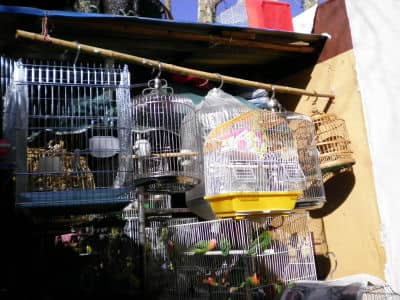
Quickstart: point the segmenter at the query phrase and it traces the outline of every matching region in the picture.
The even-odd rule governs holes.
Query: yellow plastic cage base
[[[204,197],[210,204],[213,211],[218,218],[230,218],[241,219],[250,216],[266,214],[273,214],[279,212],[287,212],[294,209],[298,198],[303,193],[300,191],[293,191],[289,192],[252,192],[230,193]]]

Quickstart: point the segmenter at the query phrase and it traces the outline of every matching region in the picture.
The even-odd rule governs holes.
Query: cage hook
[[[314,94],[315,98],[312,103],[312,113],[314,114],[318,112],[317,104],[318,98],[318,96],[316,90],[314,90]]]
[[[162,71],[162,63],[160,62],[158,62],[158,72],[156,76],[156,78],[160,78]]]
[[[271,85],[271,89],[272,93],[270,99],[275,99],[275,86],[273,85]]]
[[[221,74],[217,73],[215,73],[216,75],[220,80],[220,86],[219,84],[218,89],[222,89],[222,88],[224,84],[223,76]]]
[[[76,42],[76,44],[77,50],[76,55],[74,59],[73,66],[75,66],[79,57],[81,48],[81,46],[79,42]]]
[[[207,85],[209,82],[209,80],[207,79],[205,79],[204,82],[198,85],[199,87],[203,87]]]

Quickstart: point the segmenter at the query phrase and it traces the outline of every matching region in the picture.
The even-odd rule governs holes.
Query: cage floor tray
[[[253,192],[231,193],[204,197],[210,204],[213,211],[218,218],[234,218],[238,219],[253,215],[269,214],[294,210],[298,197],[303,193],[299,191],[294,191],[292,192]]]
[[[86,206],[116,204],[129,202],[129,198],[124,196],[131,190],[127,188],[108,188],[104,189],[84,190],[55,191],[35,192],[18,193],[18,201],[16,205],[25,208],[48,207]]]

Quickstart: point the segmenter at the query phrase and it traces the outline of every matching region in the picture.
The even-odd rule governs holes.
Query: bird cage
[[[197,162],[200,157],[200,141],[196,139],[191,140],[190,143],[182,143],[181,127],[185,127],[188,131],[184,132],[193,136],[197,135],[197,123],[193,123],[189,126],[184,123],[191,121],[186,116],[194,113],[194,108],[190,99],[174,95],[172,89],[168,87],[166,81],[157,78],[149,82],[149,87],[144,90],[142,95],[133,98],[133,112],[134,168],[134,182],[136,186],[142,186],[147,192],[165,192],[169,193],[186,191],[199,183],[201,176],[200,168]]]
[[[317,140],[317,147],[320,153],[320,162],[322,171],[325,172],[335,171],[352,166],[355,162],[352,151],[350,147],[350,142],[344,120],[338,119],[336,115],[331,113],[314,113],[311,117],[316,130]]]
[[[168,238],[167,245],[168,253],[174,267],[176,286],[175,295],[177,299],[246,299],[250,296],[266,299],[272,298],[289,283],[295,280],[316,280],[316,273],[311,236],[307,224],[308,214],[301,213],[285,216],[238,220],[225,219],[172,226],[168,226]]]
[[[253,109],[251,106],[242,102],[218,88],[214,88],[208,92],[203,101],[196,108],[195,118],[192,116],[188,116],[189,120],[193,122],[198,121],[199,133],[201,140],[201,145],[203,145],[207,136],[210,132],[213,129],[219,125]],[[205,219],[214,219],[215,217],[209,204],[203,198],[205,193],[204,180],[203,175],[201,183],[192,189],[186,192],[186,202],[188,207],[196,214]],[[185,143],[191,143],[191,139],[195,139],[199,136],[194,136],[189,133],[181,135]],[[200,166],[203,174],[204,167],[203,164],[203,160],[199,160]],[[192,126],[190,122],[186,122],[189,125],[188,132]],[[186,127],[182,129],[186,131]]]
[[[270,98],[266,97],[249,100],[259,108],[266,109],[275,113],[284,118],[287,122],[293,133],[299,158],[299,162],[306,179],[305,188],[302,195],[300,195],[296,203],[296,208],[309,209],[316,209],[322,207],[326,201],[322,175],[320,167],[319,154],[316,144],[316,135],[314,125],[311,119],[307,116],[294,112],[286,111],[277,100],[273,94]]]
[[[131,200],[129,193],[131,186],[129,178],[129,161],[132,149],[130,137],[131,112],[128,108],[130,103],[130,74],[126,67],[110,69],[76,66],[25,64],[16,62],[13,82],[6,95],[6,104],[9,110],[6,117],[6,128],[15,128],[11,140],[16,150],[16,206],[29,209],[42,208],[62,208],[62,214],[70,210],[114,208],[118,209],[128,204]]]
[[[287,211],[293,209],[298,198],[304,189],[305,185],[305,177],[300,165],[294,136],[286,120],[278,115],[268,111],[257,110],[246,113],[220,125],[211,131],[207,138],[203,148],[206,198],[210,203],[213,210],[218,217],[242,217],[248,215]]]
[[[296,141],[296,145],[298,152],[300,165],[305,176],[306,183],[302,194],[298,199],[296,203],[296,208],[313,209],[321,208],[325,204],[326,200],[324,187],[324,183],[320,167],[319,154],[316,143],[316,136],[314,126],[310,118],[307,116],[293,112],[284,112],[280,113],[287,121],[293,132]]]

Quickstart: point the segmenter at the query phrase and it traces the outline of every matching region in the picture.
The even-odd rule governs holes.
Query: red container
[[[282,2],[278,1],[256,0],[246,0],[246,5],[248,20],[248,26],[251,27],[265,28],[266,29],[288,31],[293,31],[293,25],[291,13],[291,8],[289,3]]]

